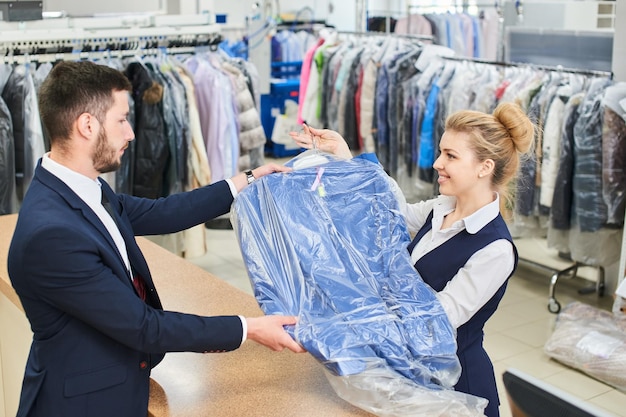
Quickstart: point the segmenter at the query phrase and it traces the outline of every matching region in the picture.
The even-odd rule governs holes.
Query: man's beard
[[[102,174],[115,171],[120,167],[121,163],[120,159],[117,156],[117,152],[108,145],[106,130],[102,127],[97,139],[96,148],[92,157],[94,166],[95,169]]]

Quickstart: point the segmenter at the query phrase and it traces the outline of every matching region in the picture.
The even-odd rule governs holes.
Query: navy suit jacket
[[[116,220],[125,242],[132,267],[147,283],[147,301],[143,301],[137,296],[119,251],[99,218],[66,184],[38,164],[34,178],[23,201],[9,251],[8,268],[12,284],[20,298],[34,335],[25,371],[18,416],[107,417],[142,417],[147,415],[150,370],[170,351],[186,351],[201,352],[234,350],[240,346],[243,330],[238,316],[203,317],[163,310],[147,264],[133,236],[176,232],[204,222],[229,211],[233,198],[226,181],[191,191],[155,200],[117,194],[103,181],[103,189],[114,208]]]

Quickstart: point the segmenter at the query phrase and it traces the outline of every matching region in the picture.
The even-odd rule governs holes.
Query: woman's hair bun
[[[535,126],[520,106],[510,102],[506,102],[498,105],[494,111],[493,115],[507,130],[518,152],[525,153],[529,151],[533,143],[535,132]]]

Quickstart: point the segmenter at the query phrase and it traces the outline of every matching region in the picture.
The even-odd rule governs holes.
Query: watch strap
[[[247,179],[247,183],[250,184],[255,181],[256,178],[254,176],[251,170],[247,170],[243,172],[245,173]]]

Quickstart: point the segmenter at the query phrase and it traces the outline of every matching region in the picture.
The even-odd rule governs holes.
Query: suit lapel
[[[38,165],[34,176],[45,185],[60,195],[68,204],[72,208],[81,212],[84,218],[95,228],[99,231],[109,244],[118,254],[120,262],[124,263],[123,259],[120,254],[115,243],[104,225],[92,209],[60,179],[45,169]]]

